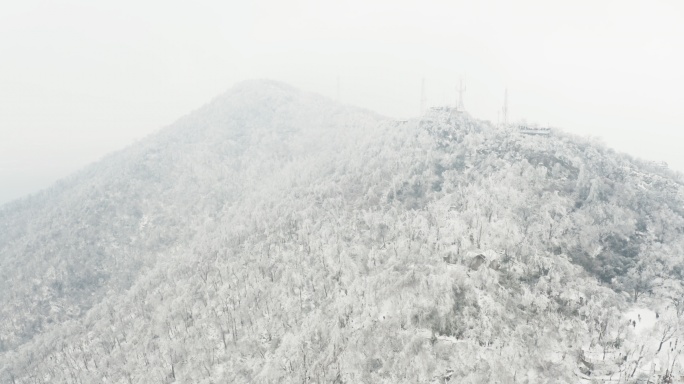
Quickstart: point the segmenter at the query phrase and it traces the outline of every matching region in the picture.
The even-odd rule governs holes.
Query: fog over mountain
[[[271,81],[255,80],[239,84],[196,111],[130,147],[109,156],[40,193],[0,207],[0,383],[283,383],[480,383],[607,382],[622,383],[675,380],[683,374],[680,322],[684,321],[684,184],[670,171],[611,150],[600,143],[556,130],[524,133],[514,127],[494,126],[450,107],[433,108],[420,117],[400,122]]]

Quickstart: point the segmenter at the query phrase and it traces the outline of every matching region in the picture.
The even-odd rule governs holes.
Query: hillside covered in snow
[[[557,131],[544,135],[527,135],[515,129],[496,127],[449,108],[438,108],[410,121],[394,121],[271,81],[250,81],[238,85],[202,108],[131,147],[111,155],[41,193],[0,207],[0,383],[217,383],[222,382],[295,383],[525,383],[659,380],[684,374],[680,325],[684,322],[684,187],[674,174],[612,150],[596,142]]]

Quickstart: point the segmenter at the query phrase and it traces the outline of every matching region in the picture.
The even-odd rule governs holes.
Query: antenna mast
[[[463,85],[463,82],[461,78],[459,88],[457,88],[458,94],[459,95],[458,99],[457,110],[463,112],[464,110],[463,98],[463,94],[466,89]]]
[[[504,127],[507,127],[508,125],[508,102],[507,87],[505,90],[504,101],[504,105],[502,110],[503,118],[503,123]]]
[[[426,101],[425,88],[425,79],[423,76],[421,84],[421,89],[420,108],[420,115],[422,115],[424,113]]]

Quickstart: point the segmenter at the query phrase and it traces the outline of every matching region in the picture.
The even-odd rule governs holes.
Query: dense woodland
[[[127,149],[111,155],[45,191],[0,207],[0,383],[402,383],[522,383],[606,381],[616,383],[676,380],[684,374],[680,340],[684,340],[684,206],[684,189],[680,176],[610,149],[598,142],[554,130],[550,136],[533,136],[473,119],[466,113],[440,107],[409,121],[395,121],[269,81],[253,81],[240,84],[197,111]]]

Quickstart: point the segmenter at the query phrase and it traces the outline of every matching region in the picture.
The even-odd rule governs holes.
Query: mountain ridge
[[[622,364],[601,364],[602,372],[636,381],[648,361],[673,366],[678,360],[658,354],[649,339],[631,330],[622,316],[635,304],[671,315],[667,305],[680,297],[684,224],[680,182],[666,176],[646,172],[646,165],[594,143],[555,131],[550,137],[527,136],[511,129],[501,129],[445,107],[401,123],[364,111],[347,108],[276,83],[250,82],[236,87],[162,133],[143,140],[130,160],[125,151],[116,156],[130,161],[120,183],[93,184],[91,194],[72,199],[113,221],[94,233],[80,227],[85,246],[69,241],[80,236],[67,233],[50,244],[48,235],[35,241],[38,250],[14,248],[15,259],[73,244],[75,251],[52,256],[41,268],[0,265],[2,271],[41,271],[39,282],[14,291],[22,300],[0,297],[3,303],[35,302],[81,312],[67,317],[47,308],[32,317],[5,310],[2,316],[24,324],[41,318],[58,322],[17,343],[10,328],[0,329],[5,351],[0,353],[0,382],[20,383],[39,376],[65,382],[173,382],[429,382],[447,378],[463,382],[577,382],[587,378],[586,358],[596,352],[628,356]],[[103,291],[97,299],[80,306],[81,294],[73,304],[35,293],[60,281],[69,292]],[[102,268],[91,265],[99,249],[116,257]],[[63,260],[74,260],[71,273],[50,277]],[[656,334],[677,321],[661,320],[652,331]],[[86,216],[49,216],[69,224]],[[0,255],[6,260],[8,245],[0,236]]]

